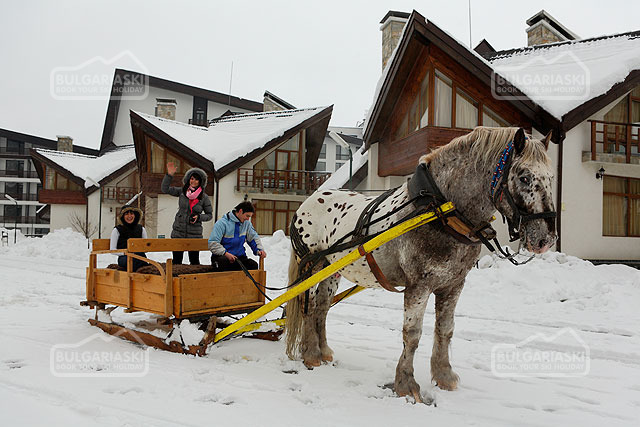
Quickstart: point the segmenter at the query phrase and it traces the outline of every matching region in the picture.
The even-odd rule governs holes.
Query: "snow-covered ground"
[[[0,247],[0,415],[3,425],[155,425],[164,426],[187,425],[317,426],[496,425],[512,426],[529,425],[640,425],[640,272],[623,266],[597,266],[563,254],[549,253],[520,268],[485,256],[470,273],[456,313],[456,328],[451,349],[453,366],[461,378],[457,391],[445,392],[432,385],[428,374],[433,318],[433,298],[426,313],[423,339],[416,355],[416,379],[437,405],[413,405],[383,386],[393,381],[396,362],[401,350],[402,295],[369,289],[332,308],[328,321],[328,340],[335,352],[335,362],[310,371],[285,356],[283,343],[237,338],[215,345],[203,359],[150,349],[148,374],[131,378],[88,377],[72,378],[54,376],[49,366],[53,346],[79,343],[91,337],[109,337],[86,322],[93,312],[77,303],[84,299],[87,257],[86,240],[67,229],[37,239],[19,238],[17,245]],[[589,354],[587,366],[578,366],[569,377],[562,367],[554,372],[565,376],[509,376],[492,364],[492,352],[506,344],[515,344],[533,337],[522,349],[527,354]],[[267,250],[268,286],[284,285],[290,244],[281,233],[264,240]],[[140,348],[128,341],[95,339],[86,344],[95,352],[126,353]],[[114,261],[113,255],[100,256],[100,266]],[[531,358],[522,362],[522,374]],[[163,260],[167,254],[159,254],[154,258]]]

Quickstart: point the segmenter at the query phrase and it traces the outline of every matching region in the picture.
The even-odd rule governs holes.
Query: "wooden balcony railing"
[[[13,170],[9,169],[10,170],[0,170],[0,177],[9,177],[30,178],[38,178],[38,175],[36,171]]]
[[[11,225],[16,224],[14,223],[21,224],[49,224],[49,219],[45,219],[35,216],[0,216],[0,224]]]
[[[6,193],[0,192],[0,200],[4,200],[6,199],[5,195],[8,195],[18,201],[37,201],[38,199],[38,195],[36,194],[28,194],[22,193],[18,194],[10,193]]]
[[[126,187],[104,187],[102,193],[102,197],[103,201],[115,201],[119,203],[125,203],[135,196],[139,192],[136,188]]]
[[[588,120],[591,124],[591,160],[596,161],[598,153],[615,154],[621,157],[624,156],[625,163],[632,163],[631,158],[640,154],[640,139],[639,134],[640,128],[640,124],[601,121],[595,120]]]
[[[250,191],[280,193],[292,192],[306,194],[310,194],[329,178],[331,173],[310,171],[286,170],[274,170],[243,168],[239,168],[237,174],[237,187],[238,191]]]

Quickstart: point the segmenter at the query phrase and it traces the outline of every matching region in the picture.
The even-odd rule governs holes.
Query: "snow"
[[[38,153],[84,181],[85,188],[88,188],[124,166],[135,159],[135,149],[133,145],[126,145],[107,152],[100,156],[94,156],[75,153],[43,149],[35,149]]]
[[[402,296],[379,290],[366,290],[332,308],[327,323],[329,343],[335,351],[335,362],[310,371],[285,356],[284,343],[237,338],[214,345],[202,359],[153,349],[146,352],[138,345],[107,335],[86,323],[94,312],[77,304],[85,297],[86,239],[70,230],[59,230],[39,239],[22,237],[16,245],[0,247],[0,412],[6,425],[55,426],[84,425],[195,426],[213,418],[218,423],[247,424],[260,426],[301,425],[307,426],[474,425],[542,425],[638,426],[640,407],[640,309],[640,271],[620,265],[596,265],[565,254],[550,252],[518,267],[486,255],[469,274],[456,311],[456,328],[451,345],[452,365],[461,378],[458,390],[447,393],[430,384],[428,363],[431,352],[434,310],[432,297],[428,306],[421,343],[416,354],[415,374],[424,394],[433,398],[438,406],[414,405],[383,387],[392,381],[402,346]],[[588,374],[568,377],[502,377],[492,372],[491,350],[496,346],[523,342],[537,336],[556,337],[558,341],[531,341],[526,345],[533,350],[581,351],[582,340],[591,355]],[[56,346],[76,344],[86,340],[89,351],[125,354],[138,351],[148,355],[148,373],[137,377],[103,377],[65,378],[52,375],[49,358]],[[268,286],[285,286],[290,242],[281,231],[265,239]],[[147,313],[124,313],[119,308],[112,313],[115,321],[151,318]],[[198,339],[194,329],[186,325],[180,331],[191,340]],[[116,258],[112,255],[99,255],[99,265],[104,266]],[[154,254],[154,259],[164,260],[170,253]],[[571,342],[571,330],[580,340]]]
[[[325,181],[317,190],[326,190],[343,188],[347,185],[349,178],[350,163],[346,162]],[[353,154],[352,174],[355,174],[367,162],[368,154],[364,151],[364,145]]]
[[[135,113],[154,126],[172,137],[185,146],[198,153],[212,162],[215,168],[219,169],[237,159],[257,149],[261,148],[274,139],[282,136],[287,131],[324,111],[327,107],[312,108],[241,114],[225,117],[212,122],[209,127],[196,126],[157,117],[136,111]]]
[[[627,35],[619,35],[601,39],[553,44],[543,48],[529,49],[492,59],[491,63],[495,71],[515,85],[532,100],[558,119],[570,111],[587,101],[605,93],[614,85],[622,81],[634,70],[640,69],[640,37]]]

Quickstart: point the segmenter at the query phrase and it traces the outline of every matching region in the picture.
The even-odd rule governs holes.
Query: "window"
[[[254,200],[253,202],[256,208],[256,212],[252,219],[257,232],[264,235],[271,235],[277,230],[283,230],[288,236],[289,232],[289,225],[292,217],[300,205],[301,202],[267,200]]]
[[[446,127],[451,127],[452,121],[452,80],[436,70],[435,89],[435,126]]]
[[[326,143],[323,143],[319,156],[319,159],[326,159]]]
[[[342,162],[336,162],[335,165],[335,171],[336,171],[346,163]]]
[[[7,174],[10,175],[14,175],[18,176],[22,175],[22,174],[24,170],[24,162],[21,160],[6,160],[6,166]]]
[[[166,168],[165,157],[165,149],[161,146],[155,142],[151,142],[151,168],[150,172],[155,173],[164,173]]]
[[[263,169],[264,170],[276,170],[280,171],[291,170],[302,170],[300,155],[301,149],[301,139],[299,133],[281,145],[277,149],[270,153],[254,165],[255,170]]]
[[[326,162],[323,161],[323,162],[318,161],[315,168],[315,171],[323,172],[326,171]]]
[[[509,124],[492,110],[484,105],[483,106],[483,126],[492,127],[507,127]]]
[[[22,198],[23,194],[23,184],[21,183],[6,182],[5,185],[5,193],[15,198]]]
[[[5,217],[9,217],[13,218],[22,216],[22,206],[20,205],[10,204],[12,205],[5,205]]]
[[[148,172],[153,173],[162,174],[166,173],[166,164],[171,161],[178,167],[177,174],[183,174],[192,167],[189,164],[176,155],[171,152],[151,139],[147,137],[146,140],[149,145],[149,153],[150,159],[147,163],[147,168]]]
[[[472,129],[478,125],[478,103],[466,93],[458,88],[456,91],[456,105],[455,124],[457,128]]]
[[[401,138],[422,128],[428,126],[429,80],[429,73],[427,73],[421,83],[419,91],[415,96],[407,113],[396,131],[396,138]]]
[[[7,141],[7,152],[10,153],[23,153],[24,149],[24,144],[23,142],[9,139]]]
[[[348,160],[349,158],[349,154],[346,148],[345,148],[340,145],[336,145],[336,160]]]
[[[604,176],[603,185],[603,227],[602,232],[604,236],[619,236],[623,237],[628,236],[640,237],[640,179],[627,178],[610,176]]]

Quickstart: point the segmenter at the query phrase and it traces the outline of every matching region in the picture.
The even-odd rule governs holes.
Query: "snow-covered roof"
[[[219,169],[237,159],[246,155],[255,150],[263,147],[272,140],[282,136],[289,130],[324,111],[330,107],[317,107],[311,108],[232,115],[213,120],[208,127],[196,126],[166,119],[139,112],[134,113],[184,145],[212,162],[215,168]]]
[[[640,69],[640,35],[636,32],[584,40],[557,43],[513,50],[492,54],[489,61],[493,69],[525,94],[529,98],[559,120],[567,113],[589,100],[605,93],[617,83],[621,82],[634,70]]]
[[[325,190],[345,188],[348,183],[349,179],[350,162],[348,160],[326,180],[317,190]],[[367,153],[362,151],[366,148],[363,146],[353,154],[352,175],[355,175],[358,170],[366,164],[368,157]]]
[[[135,150],[133,145],[126,145],[106,152],[100,156],[94,156],[75,153],[43,149],[34,149],[38,154],[59,166],[84,181],[85,188],[88,188],[115,172],[129,163],[135,160]]]

